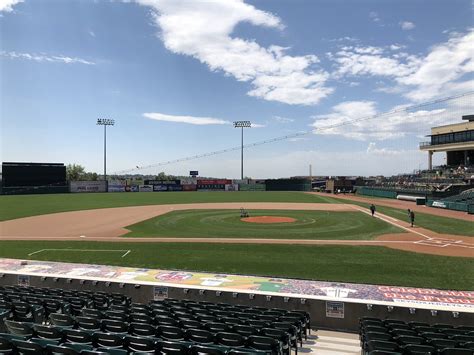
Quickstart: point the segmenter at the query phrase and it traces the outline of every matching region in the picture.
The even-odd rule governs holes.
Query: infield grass
[[[344,203],[338,200],[329,197],[312,195],[302,192],[269,192],[244,191],[240,192],[177,192],[105,193],[84,193],[29,195],[0,195],[0,221],[18,218],[59,212],[106,208],[132,206],[169,204],[203,203],[222,202],[283,202],[306,203]]]
[[[394,233],[404,233],[405,231],[376,218],[371,217],[361,212],[305,211],[283,210],[249,210],[250,216],[280,216],[293,218],[297,221],[290,223],[260,224],[241,221],[239,210],[186,210],[170,212],[126,227],[130,232],[124,237],[162,237],[197,238],[242,238],[301,239],[370,240],[381,234]]]
[[[474,283],[474,259],[439,256],[414,253],[373,246],[313,246],[279,245],[223,244],[179,243],[132,243],[78,242],[0,241],[0,257],[111,265],[147,268],[173,269],[281,277],[302,278],[320,280],[434,288],[461,290],[474,290]],[[28,254],[39,250],[52,248],[59,249],[107,249],[132,250],[127,256],[122,258],[123,252],[46,251],[28,257]]]

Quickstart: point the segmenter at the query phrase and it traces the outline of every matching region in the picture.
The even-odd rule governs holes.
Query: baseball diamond
[[[163,0],[82,1],[0,0],[0,120],[1,162],[0,179],[0,355],[139,355],[474,355],[474,119],[473,0],[349,1]]]

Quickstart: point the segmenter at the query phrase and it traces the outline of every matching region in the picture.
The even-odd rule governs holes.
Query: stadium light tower
[[[243,136],[244,128],[250,128],[251,126],[251,122],[249,121],[236,121],[232,124],[234,124],[234,128],[241,128],[241,177],[242,181],[244,177],[243,170]]]
[[[115,122],[113,119],[97,119],[97,125],[101,125],[104,126],[104,181],[107,182],[106,167],[106,130],[107,126],[114,126]]]

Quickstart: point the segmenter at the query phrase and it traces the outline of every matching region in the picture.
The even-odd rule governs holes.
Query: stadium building
[[[469,166],[473,165],[474,161],[474,115],[468,115],[461,118],[466,122],[435,127],[431,128],[431,134],[427,136],[432,138],[430,141],[420,143],[420,150],[428,152],[428,167],[430,171],[433,168],[432,159],[434,152],[446,152],[446,164],[449,166],[461,166],[459,165]]]

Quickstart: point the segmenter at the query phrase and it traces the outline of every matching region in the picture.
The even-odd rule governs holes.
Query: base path
[[[375,245],[416,252],[443,255],[470,257],[474,257],[474,244],[470,242],[473,238],[450,235],[443,235],[421,228],[410,228],[407,223],[378,213],[376,217],[386,222],[406,230],[408,233],[388,234],[383,235],[374,240],[309,240],[279,239],[207,238],[121,238],[124,234],[128,233],[127,226],[167,213],[180,210],[213,209],[234,209],[238,215],[241,207],[250,210],[294,210],[357,211],[368,213],[366,209],[350,204],[267,203],[207,203],[203,204],[191,204],[139,206],[77,211],[49,214],[23,218],[0,222],[0,240],[98,241],[111,242],[145,242],[149,243],[162,242],[234,243],[257,244],[290,244],[313,245],[360,245],[371,246]]]

